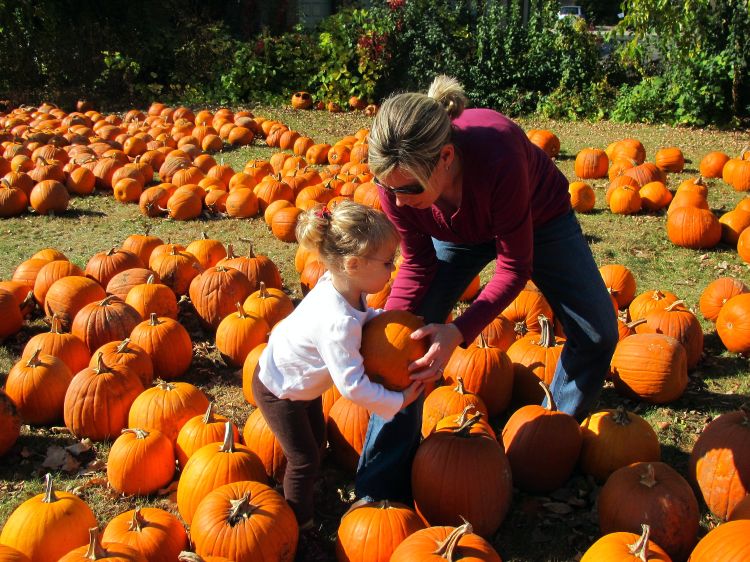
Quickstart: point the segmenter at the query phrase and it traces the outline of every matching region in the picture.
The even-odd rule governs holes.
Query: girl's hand
[[[403,399],[402,409],[406,407],[415,401],[423,391],[424,385],[421,381],[416,380],[408,387],[402,391]]]
[[[430,340],[430,346],[426,354],[409,365],[410,379],[426,383],[436,381],[442,376],[444,368],[456,347],[462,343],[464,337],[454,323],[444,324],[432,323],[416,330],[411,335],[411,339],[420,339],[428,336]]]

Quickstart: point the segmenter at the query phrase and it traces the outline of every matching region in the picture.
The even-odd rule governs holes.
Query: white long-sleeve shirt
[[[370,380],[365,373],[360,348],[363,325],[383,311],[367,307],[362,311],[352,307],[333,285],[330,274],[326,273],[289,316],[282,320],[271,333],[268,344],[260,357],[258,377],[268,390],[279,398],[295,400],[314,400],[334,384],[343,396],[387,420],[391,419],[402,407],[403,397],[401,392],[387,390],[381,385]]]

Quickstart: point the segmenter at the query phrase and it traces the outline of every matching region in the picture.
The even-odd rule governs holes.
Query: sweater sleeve
[[[494,274],[477,298],[454,322],[463,335],[465,345],[471,343],[488,324],[510,304],[523,288],[531,276],[533,260],[533,222],[531,210],[531,198],[529,182],[528,161],[523,155],[506,157],[495,166],[495,180],[490,199],[492,228],[495,238],[497,256]]]
[[[403,393],[388,390],[381,385],[370,380],[365,373],[362,356],[360,352],[362,327],[354,318],[345,317],[332,322],[329,334],[320,334],[321,341],[318,349],[334,383],[343,396],[387,420],[391,420],[403,405]]]

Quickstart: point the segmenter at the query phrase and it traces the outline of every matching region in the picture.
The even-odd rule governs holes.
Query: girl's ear
[[[358,271],[363,264],[362,258],[355,256],[346,256],[343,260],[343,268],[346,273],[352,273]]]

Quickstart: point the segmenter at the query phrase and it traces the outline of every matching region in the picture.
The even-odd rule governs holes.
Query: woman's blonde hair
[[[459,116],[466,106],[467,102],[463,87],[457,79],[443,75],[435,77],[427,93],[405,93],[393,95],[383,103],[375,118],[369,134],[369,167],[374,176],[385,176],[397,168],[410,174],[422,184],[426,184],[439,158],[441,148],[451,141],[452,130],[451,121]]]
[[[339,202],[331,211],[325,206],[317,206],[300,214],[296,228],[297,241],[305,248],[317,252],[321,260],[327,267],[342,270],[344,266],[344,258],[351,256],[363,257],[373,254],[384,244],[388,242],[398,243],[399,239],[398,232],[385,214],[370,207],[348,200]]]

